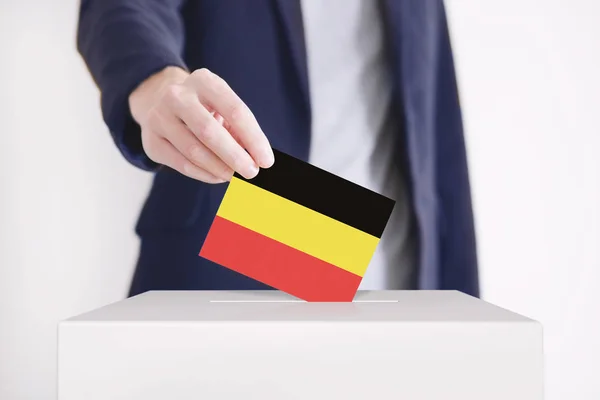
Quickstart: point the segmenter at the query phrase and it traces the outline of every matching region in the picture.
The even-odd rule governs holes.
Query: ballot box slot
[[[300,300],[210,300],[209,303],[307,303],[306,301]],[[398,303],[398,300],[355,300],[351,303]]]

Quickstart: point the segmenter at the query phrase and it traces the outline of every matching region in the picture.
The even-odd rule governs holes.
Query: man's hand
[[[249,179],[257,175],[259,168],[268,168],[274,163],[274,157],[270,145],[252,113],[223,79],[206,69],[202,69],[189,73],[179,68],[169,67],[145,80],[129,97],[129,104],[133,117],[141,127],[143,148],[150,159],[160,164],[168,166],[189,177],[209,183],[220,183],[230,180],[234,171]]]

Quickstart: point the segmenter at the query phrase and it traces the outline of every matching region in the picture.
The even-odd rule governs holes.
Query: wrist
[[[147,78],[132,91],[128,99],[131,114],[136,122],[140,124],[147,112],[152,106],[165,88],[172,84],[180,84],[189,76],[189,72],[181,68],[177,67],[169,66],[152,75]]]

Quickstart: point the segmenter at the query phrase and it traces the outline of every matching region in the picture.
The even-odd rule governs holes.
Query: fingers
[[[169,128],[165,130],[167,140],[189,161],[198,167],[210,173],[216,177],[228,181],[231,179],[234,171],[213,152],[197,139],[195,135],[179,120],[173,117],[173,121],[169,121]]]
[[[194,71],[189,77],[190,83],[194,88],[201,103],[205,105],[208,109],[213,110],[222,117],[230,128],[235,134],[240,143],[260,167],[267,168],[273,165],[274,159],[273,152],[266,136],[263,132],[252,112],[224,80],[206,69]],[[217,145],[228,146],[232,143],[223,141]]]
[[[152,105],[139,119],[142,130],[142,140],[144,149],[150,158],[156,162],[169,166],[187,176],[207,182],[216,183],[230,180],[234,171],[248,179],[254,178],[259,172],[259,167],[268,168],[274,163],[274,157],[270,144],[250,110],[224,80],[206,69],[193,72],[185,81],[176,81],[165,83],[152,93],[160,93],[146,101]]]
[[[224,183],[226,180],[216,176],[202,168],[199,167],[185,157],[180,151],[164,138],[155,135],[148,138],[151,143],[147,143],[145,147],[148,155],[153,161],[170,167],[182,174],[194,179],[213,184]]]
[[[258,167],[252,158],[236,140],[232,136],[199,101],[194,91],[183,91],[173,95],[177,97],[177,101],[170,102],[174,112],[185,124],[194,135],[205,147],[209,149],[219,158],[234,171],[238,172],[243,176],[248,179],[255,177],[259,171]]]

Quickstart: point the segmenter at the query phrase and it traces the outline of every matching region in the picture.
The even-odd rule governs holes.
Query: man
[[[275,162],[271,146],[397,200],[397,205],[360,288],[367,289],[454,289],[479,296],[475,241],[466,156],[452,54],[444,5],[438,0],[82,0],[78,33],[78,48],[101,92],[103,117],[120,151],[132,165],[155,172],[154,183],[135,230],[141,238],[140,256],[129,295],[151,290],[264,289],[268,287],[197,256],[234,170],[249,179]]]

